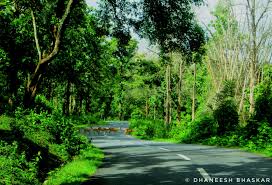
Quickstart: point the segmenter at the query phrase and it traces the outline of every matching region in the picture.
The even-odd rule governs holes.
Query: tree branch
[[[264,16],[268,11],[269,7],[269,4],[272,2],[270,0],[269,1],[268,0],[264,10],[263,11],[257,21],[256,25],[257,27],[259,23]]]
[[[56,38],[54,48],[53,50],[48,56],[41,60],[40,64],[44,64],[50,62],[53,57],[59,52],[59,48],[61,36],[61,34],[64,23],[68,16],[70,12],[73,1],[74,0],[69,0],[69,1],[66,8],[65,13],[63,15],[61,20],[60,21],[58,29]]]
[[[39,62],[40,62],[42,58],[41,51],[39,44],[39,42],[37,34],[37,27],[34,14],[33,10],[31,10],[32,22],[33,23],[34,35],[36,46],[39,58]]]

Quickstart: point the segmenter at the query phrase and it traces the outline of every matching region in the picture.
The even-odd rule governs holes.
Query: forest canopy
[[[6,160],[10,154],[13,162],[5,163],[7,170],[0,173],[4,183],[13,184],[13,180],[26,184],[33,182],[40,184],[48,178],[48,172],[60,167],[86,151],[95,151],[88,140],[79,134],[78,126],[98,124],[103,120],[129,120],[134,135],[147,139],[163,138],[176,140],[180,142],[243,147],[255,151],[264,151],[271,154],[272,128],[271,45],[272,40],[271,27],[272,23],[271,10],[272,2],[268,0],[248,0],[241,4],[231,1],[219,0],[213,12],[214,19],[208,25],[203,25],[197,20],[194,8],[206,4],[201,0],[100,0],[97,7],[89,7],[84,0],[1,0],[0,5],[0,151],[0,162]],[[149,50],[150,56],[139,52],[139,39],[135,39],[134,34],[156,46],[157,50]],[[237,9],[243,9],[243,16],[237,15]],[[18,169],[17,175],[11,174],[12,169]],[[49,162],[44,161],[48,157]]]

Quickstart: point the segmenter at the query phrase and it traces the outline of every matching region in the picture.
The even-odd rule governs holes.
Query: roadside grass
[[[201,142],[195,142],[189,144],[193,144],[208,146],[215,146],[219,148],[237,149],[243,151],[253,153],[260,156],[272,158],[272,145],[266,148],[259,149],[253,148],[251,148],[247,146],[239,146],[225,145],[221,145],[214,143],[214,144],[203,142],[199,141]],[[151,141],[158,142],[162,142],[178,144],[188,144],[190,143],[184,143],[181,141],[177,139],[171,138],[146,138],[142,136],[138,136],[134,134],[132,134],[132,136],[138,139]]]
[[[272,158],[272,147],[263,149],[253,149],[246,147],[242,147],[244,148],[238,148],[244,151],[253,153],[261,156],[266,157]]]
[[[172,138],[153,138],[152,141],[163,142],[172,143],[176,144],[180,143],[180,141],[176,139]]]
[[[44,185],[62,185],[66,184],[73,185],[77,185],[89,179],[92,174],[94,174],[99,165],[102,163],[102,159],[104,158],[104,155],[100,149],[92,147],[90,147],[85,150],[84,150],[70,162],[56,170],[52,172],[50,172],[49,176],[45,182],[44,181]]]
[[[130,135],[138,139],[143,140],[151,141],[160,142],[170,143],[179,144],[180,142],[180,141],[173,138],[146,138],[142,136],[138,136],[134,134],[132,134]]]

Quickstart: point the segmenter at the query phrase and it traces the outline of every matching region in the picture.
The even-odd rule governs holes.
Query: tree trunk
[[[179,77],[178,88],[177,92],[178,90],[178,103],[177,112],[178,122],[181,123],[181,109],[182,103],[181,96],[182,80],[182,63],[181,61],[179,68]]]
[[[89,113],[91,112],[90,107],[90,97],[88,94],[86,97],[86,112]]]
[[[78,115],[81,115],[82,111],[83,101],[83,97],[80,93],[79,98],[79,103],[77,104],[78,108],[77,113],[78,111]]]
[[[70,99],[71,93],[70,91],[71,87],[71,83],[69,79],[67,82],[67,84],[65,96],[63,108],[63,113],[68,116],[70,115]]]
[[[38,35],[36,20],[34,13],[35,12],[31,9],[32,24],[34,33],[34,37],[37,51],[38,55],[38,62],[36,66],[35,70],[33,74],[28,76],[28,79],[24,97],[24,105],[27,109],[28,108],[33,105],[37,90],[39,84],[41,80],[44,70],[48,63],[50,63],[53,59],[58,53],[61,40],[61,34],[63,31],[63,27],[64,23],[68,16],[70,12],[73,1],[74,0],[69,0],[66,7],[65,11],[62,17],[59,22],[54,44],[53,50],[51,52],[47,53],[49,55],[42,55],[42,53],[39,42]]]
[[[145,111],[146,113],[145,114],[146,118],[148,118],[149,110],[148,98],[147,100],[146,98],[146,102]]]
[[[48,80],[48,86],[47,90],[46,99],[49,101],[51,101],[53,96],[53,82],[52,84],[50,80]]]
[[[196,120],[195,119],[195,107],[196,93],[196,63],[192,64],[194,65],[194,75],[193,90],[192,105],[192,121]]]
[[[165,121],[166,125],[169,125],[171,122],[171,86],[170,82],[171,78],[170,75],[171,77],[171,69],[170,64],[168,64],[166,70],[166,96],[165,111],[166,115],[165,113]]]
[[[40,81],[42,77],[42,73],[38,74],[40,75],[35,75],[34,78],[33,76],[31,81],[30,78],[30,73],[28,76],[28,80],[27,85],[24,96],[24,104],[25,108],[29,108],[34,105],[34,101],[36,96],[37,90],[37,88],[40,83]]]

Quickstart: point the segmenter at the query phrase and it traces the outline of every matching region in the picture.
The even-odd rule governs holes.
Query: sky
[[[86,0],[87,4],[92,6],[96,6],[97,4],[97,2],[96,4],[97,0]]]
[[[207,25],[213,18],[213,17],[210,12],[214,9],[216,4],[218,0],[205,0],[205,5],[198,8],[196,8],[196,13],[197,17],[200,22],[201,23]],[[139,42],[139,52],[147,54],[151,52],[146,48],[151,48],[153,47],[149,46],[148,41],[144,39],[140,39],[136,38]],[[100,0],[86,0],[87,4],[91,6],[97,6],[97,2]]]

